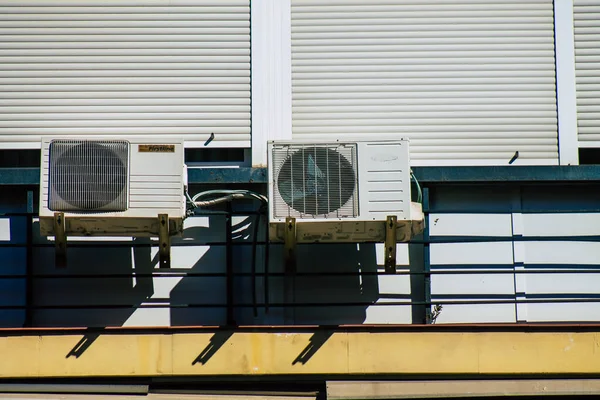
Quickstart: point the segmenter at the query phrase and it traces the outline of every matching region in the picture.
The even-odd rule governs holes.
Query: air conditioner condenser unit
[[[184,165],[184,150],[182,140],[162,139],[120,139],[97,137],[77,138],[46,138],[42,140],[40,190],[40,234],[56,237],[58,251],[60,243],[68,236],[106,236],[159,237],[168,241],[168,237],[182,233],[186,213]]]
[[[423,231],[424,221],[421,204],[411,201],[411,177],[408,139],[393,140],[331,141],[272,141],[268,143],[269,181],[269,236],[271,241],[288,243],[343,242],[385,242],[387,250],[395,257],[395,242],[406,242]],[[393,244],[394,249],[388,249]]]

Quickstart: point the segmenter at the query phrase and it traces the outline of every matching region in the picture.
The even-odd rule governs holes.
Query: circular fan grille
[[[119,149],[112,149],[111,146],[119,146],[117,144],[88,142],[81,142],[77,144],[70,143],[53,162],[51,176],[51,183],[53,191],[67,209],[95,210],[104,209],[119,199],[126,193],[127,183],[128,167],[118,153]]]
[[[286,204],[293,209],[303,214],[324,215],[340,209],[351,199],[354,193],[356,182],[353,165],[344,155],[332,148],[315,146],[302,148],[287,157],[279,170],[277,182],[278,191]]]

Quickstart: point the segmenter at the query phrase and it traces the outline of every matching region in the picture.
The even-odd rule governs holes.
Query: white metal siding
[[[498,2],[482,0],[379,0],[367,2],[360,0],[292,0],[293,138],[307,140],[337,136],[348,140],[351,135],[370,135],[374,137],[409,137],[411,141],[411,158],[414,165],[458,165],[507,164],[518,150],[519,156],[514,164],[558,164],[553,17],[553,0],[514,0]]]
[[[600,147],[600,0],[574,0],[574,9],[575,62],[576,74],[577,102],[578,138],[581,147],[590,146]]]
[[[106,134],[121,137],[125,135],[142,135],[150,137],[181,136],[190,147],[202,146],[214,132],[213,146],[228,147],[250,147],[250,0],[111,0],[107,1],[85,0],[0,0],[0,146],[14,148],[39,147],[42,135],[59,135]]]

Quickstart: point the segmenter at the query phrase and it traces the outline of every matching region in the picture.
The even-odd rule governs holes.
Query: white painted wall
[[[600,243],[585,239],[600,236],[600,213],[535,213],[534,209],[586,209],[596,203],[595,197],[584,199],[580,193],[556,189],[526,189],[522,192],[490,185],[486,188],[453,187],[434,191],[432,208],[443,211],[430,214],[428,224],[432,241],[430,249],[432,303],[448,301],[485,301],[489,304],[445,305],[436,323],[587,321],[600,321],[600,303],[536,304],[514,304],[514,300],[573,299],[594,299],[600,284],[600,272],[588,274],[542,274],[534,272],[559,268],[584,268],[600,270]],[[267,314],[261,305],[255,315],[252,308],[251,245],[254,217],[234,217],[234,300],[246,306],[234,309],[238,324],[405,324],[422,321],[423,306],[409,306],[410,301],[422,301],[424,286],[423,274],[408,276],[405,271],[423,272],[423,244],[398,244],[398,275],[372,275],[383,272],[383,248],[375,244],[299,245],[298,275],[287,285],[283,275],[282,245],[272,244],[270,254],[269,300],[272,306]],[[55,269],[53,242],[35,235],[36,248],[34,252],[34,273],[62,276],[35,280],[34,303],[41,306],[93,306],[87,309],[41,309],[34,312],[34,325],[39,326],[122,326],[221,325],[226,323],[225,307],[178,308],[186,304],[224,304],[226,299],[226,281],[224,277],[184,277],[120,278],[98,277],[66,278],[70,274],[120,274],[157,272],[157,247],[131,249],[132,239],[107,240],[69,239],[68,266],[65,270]],[[225,273],[224,216],[188,218],[184,236],[172,242],[173,272]],[[0,281],[5,289],[0,296],[0,305],[24,301],[24,282],[16,285]],[[16,251],[8,263],[3,263],[3,271],[24,271],[24,254]],[[101,304],[112,305],[130,304],[146,306],[164,304],[166,308],[94,308]],[[256,288],[257,302],[264,304],[264,278],[258,277]],[[17,220],[12,218],[11,241],[22,240],[24,228],[15,231]],[[0,321],[3,326],[20,326],[22,320],[7,316]],[[263,272],[264,247],[258,246],[257,271]],[[347,274],[343,276],[305,275],[325,272]],[[305,305],[298,307],[281,307],[286,302]],[[259,230],[259,240],[265,239],[262,225]],[[509,212],[518,203],[519,212]],[[469,209],[481,211],[477,213],[464,212]],[[450,243],[434,243],[442,239]],[[92,247],[79,248],[82,243]]]
[[[431,245],[431,269],[434,273],[431,279],[432,301],[485,301],[514,300],[515,292],[513,270],[513,255],[512,242],[507,240],[503,242],[460,243],[443,243]],[[478,238],[483,237],[512,238],[512,231],[510,215],[504,214],[431,214],[429,218],[430,236],[434,238],[463,237]],[[515,322],[515,306],[511,304],[478,304],[476,305],[445,305],[436,323],[485,322]],[[451,272],[454,274],[437,274],[435,273]],[[498,271],[505,271],[505,274],[497,274]],[[486,274],[485,270],[495,272]]]
[[[561,165],[575,165],[579,164],[578,155],[577,114],[574,35],[573,18],[573,0],[554,0],[554,21],[556,76],[557,96],[558,130],[559,157]]]
[[[292,99],[291,90],[291,19],[290,0],[253,0],[251,8],[252,94],[252,166],[267,166],[267,140],[291,140],[292,128],[291,103]]]
[[[600,283],[600,271],[597,267],[600,263],[600,243],[596,241],[531,241],[524,244],[524,260],[528,268],[537,271],[550,271],[560,268],[585,268],[599,273],[524,274],[526,282],[526,293],[534,298],[572,301],[580,299],[597,299],[597,288]],[[523,235],[539,237],[574,236],[579,237],[600,236],[600,214],[523,214]],[[534,322],[547,322],[559,319],[567,321],[600,321],[600,303],[569,302],[571,303],[527,304],[527,320]]]

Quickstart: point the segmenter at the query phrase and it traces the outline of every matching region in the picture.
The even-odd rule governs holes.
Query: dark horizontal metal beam
[[[520,183],[543,182],[585,182],[600,181],[600,165],[584,165],[580,166],[480,166],[458,167],[413,167],[415,175],[421,183],[480,183],[497,182]]]
[[[426,184],[465,183],[493,183],[497,182],[512,183],[555,182],[589,182],[600,181],[600,165],[586,165],[582,166],[479,166],[457,167],[413,167],[415,175],[420,182]],[[268,177],[267,168],[252,168],[248,167],[232,168],[197,168],[189,167],[188,172],[188,179],[190,184],[224,184],[267,183]],[[0,185],[39,185],[39,168],[0,168]]]
[[[25,168],[0,168],[0,185],[39,185],[40,181],[40,172],[39,168],[23,167]]]
[[[600,181],[600,166],[584,165],[586,166],[480,166],[458,167],[414,167],[413,170],[418,180],[422,183],[477,183],[500,182],[517,183],[540,182],[585,182]],[[223,168],[197,169],[189,168],[188,173],[189,183],[267,183],[267,168]]]
[[[248,167],[230,168],[198,168],[188,167],[188,180],[190,184],[194,184],[198,183],[205,184],[211,183],[215,184],[222,183],[267,183],[268,178],[267,168],[252,168]]]

